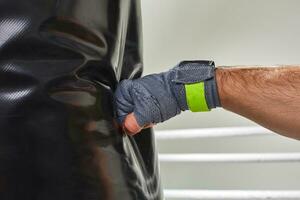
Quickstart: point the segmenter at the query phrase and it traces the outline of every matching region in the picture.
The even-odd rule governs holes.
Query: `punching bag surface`
[[[133,0],[0,0],[0,200],[149,200],[163,200],[160,183],[157,156],[153,134],[149,129],[134,137],[125,136],[117,125],[115,117],[113,93],[119,80],[140,77],[142,72],[142,47],[140,2]]]

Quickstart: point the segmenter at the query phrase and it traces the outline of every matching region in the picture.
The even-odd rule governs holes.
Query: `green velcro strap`
[[[206,112],[211,110],[208,108],[205,96],[205,91],[204,82],[199,82],[201,83],[185,84],[186,98],[189,109],[193,112]]]

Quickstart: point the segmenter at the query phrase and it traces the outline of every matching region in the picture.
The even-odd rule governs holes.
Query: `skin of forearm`
[[[298,66],[259,67],[253,67],[249,66],[245,67],[218,67],[216,70],[216,78],[220,100],[223,108],[245,117],[257,123],[282,135],[300,140],[300,65]]]

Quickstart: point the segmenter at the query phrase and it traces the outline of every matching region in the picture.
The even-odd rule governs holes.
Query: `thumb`
[[[134,114],[135,113],[131,113],[129,114],[125,117],[125,119],[123,125],[124,130],[127,134],[131,135],[135,135],[136,134],[142,130],[142,126],[141,128],[138,123]]]
[[[134,114],[135,113],[131,113],[127,115],[124,121],[123,127],[125,132],[130,135],[134,135],[140,132],[142,129],[149,128],[153,127],[153,124],[150,124],[143,127],[140,127],[138,123]]]

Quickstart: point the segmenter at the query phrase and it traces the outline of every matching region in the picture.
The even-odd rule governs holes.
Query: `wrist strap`
[[[205,112],[210,111],[207,104],[205,94],[205,87],[204,82],[199,82],[201,83],[185,84],[186,96],[188,106],[191,112]]]
[[[215,77],[215,66],[213,61],[199,60],[201,61],[185,61],[181,62],[178,66],[173,69],[175,73],[174,77],[172,81],[178,84],[182,84],[184,86],[185,94],[185,98],[188,109],[194,112],[200,112],[209,111],[212,109],[220,106],[220,104]]]

